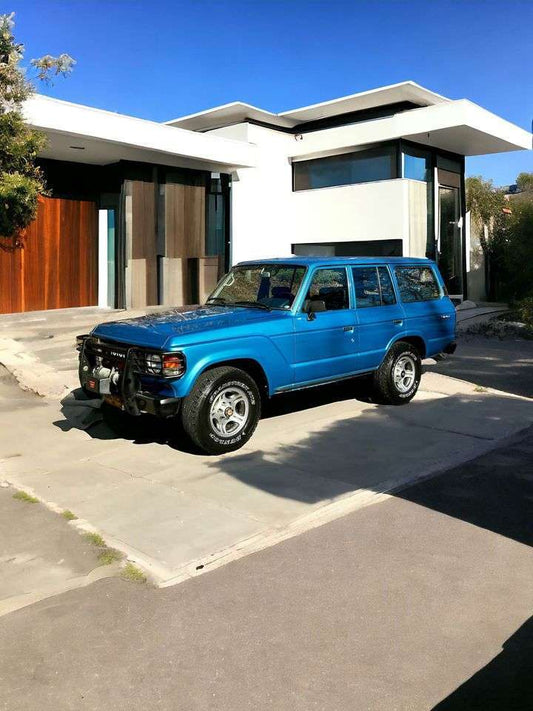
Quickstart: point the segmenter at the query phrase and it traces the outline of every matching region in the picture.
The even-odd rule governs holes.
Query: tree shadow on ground
[[[432,711],[530,711],[533,707],[533,617],[531,617],[503,644],[501,653],[448,696],[434,707]]]

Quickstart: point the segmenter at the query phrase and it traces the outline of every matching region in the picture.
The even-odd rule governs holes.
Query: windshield
[[[280,264],[256,264],[248,266],[238,266],[233,268],[219,283],[206,303],[221,305],[238,305],[272,309],[290,309],[295,298],[305,273],[305,267]]]

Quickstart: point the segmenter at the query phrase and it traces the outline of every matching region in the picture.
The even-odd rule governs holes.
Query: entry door
[[[314,272],[302,311],[295,318],[294,379],[295,384],[302,384],[317,381],[332,379],[353,373],[357,369],[355,339],[355,313],[350,307],[347,275],[346,268],[320,269]],[[318,302],[325,310],[308,314],[305,310],[311,301]]]
[[[463,299],[463,249],[462,238],[460,192],[459,188],[439,186],[439,203],[440,225],[438,265],[450,297]]]

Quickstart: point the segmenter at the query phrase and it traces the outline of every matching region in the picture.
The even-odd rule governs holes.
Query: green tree
[[[501,235],[505,219],[504,209],[508,206],[503,191],[494,187],[492,180],[486,180],[479,176],[472,176],[465,180],[467,209],[471,214],[471,220],[473,224],[479,231],[481,247],[487,254],[496,246],[496,242]]]
[[[24,51],[23,45],[16,42],[13,32],[14,24],[14,13],[0,16],[0,240],[4,247],[19,246],[24,230],[36,216],[39,195],[45,193],[46,189],[43,175],[36,163],[37,156],[46,144],[46,136],[25,124],[22,111],[24,102],[33,93],[33,87],[26,77],[20,65]],[[48,56],[31,62],[38,72],[39,78],[49,81],[53,75],[66,74],[73,68],[74,60],[67,55],[61,55],[56,58]]]
[[[525,192],[533,192],[533,172],[521,172],[516,179],[516,183],[521,190]]]
[[[533,200],[512,200],[511,209],[502,245],[504,257],[503,261],[504,267],[502,282],[502,295],[512,301],[529,297],[533,297]]]

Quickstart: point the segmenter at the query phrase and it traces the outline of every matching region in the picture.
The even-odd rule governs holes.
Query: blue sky
[[[39,91],[53,96],[154,120],[163,121],[234,100],[240,100],[277,112],[409,79],[452,98],[468,98],[529,130],[533,116],[533,0],[404,0],[326,0],[151,0],[0,0],[0,12],[16,11],[16,37],[26,45],[26,58],[68,52],[78,61],[73,75]],[[511,183],[519,171],[533,171],[533,153],[522,152],[467,159],[467,172],[493,178],[497,184]]]

